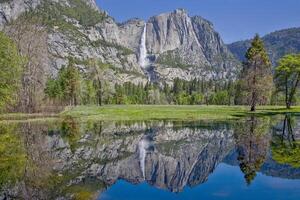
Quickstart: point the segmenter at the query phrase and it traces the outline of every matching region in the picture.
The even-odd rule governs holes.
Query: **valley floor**
[[[189,106],[167,105],[111,105],[109,106],[98,107],[96,106],[81,106],[73,108],[65,109],[67,110],[60,114],[65,115],[69,115],[76,118],[80,118],[84,120],[102,120],[106,121],[121,120],[191,120],[223,120],[234,119],[252,114],[254,113],[249,112],[249,107],[243,106]],[[289,113],[300,114],[300,107],[294,107],[289,110],[282,106],[263,106],[257,108],[255,115],[261,116],[276,115],[276,114]]]
[[[249,112],[249,107],[243,106],[194,106],[188,105],[184,106],[174,105],[106,105],[101,107],[97,106],[87,106],[67,107],[64,111],[59,114],[26,114],[20,113],[0,114],[0,122],[11,122],[34,121],[45,121],[57,119],[61,117],[70,116],[84,121],[89,120],[117,121],[138,120],[183,120],[187,121],[202,120],[224,120],[237,119],[237,118],[253,114],[257,116],[265,116],[288,113],[299,114],[300,116],[300,106],[294,107],[288,111],[284,106],[260,106],[255,113]]]

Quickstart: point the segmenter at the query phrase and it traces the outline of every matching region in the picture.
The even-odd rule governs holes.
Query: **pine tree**
[[[246,99],[246,101],[251,107],[251,111],[255,111],[258,104],[267,104],[271,96],[273,81],[271,69],[271,63],[269,59],[268,55],[265,49],[263,42],[257,34],[252,41],[251,47],[247,50],[246,57],[247,61],[244,64],[240,80],[242,96]]]

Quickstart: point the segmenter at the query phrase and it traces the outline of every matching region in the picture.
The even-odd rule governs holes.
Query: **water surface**
[[[289,115],[264,118],[248,117],[237,121],[219,122],[214,121],[206,122],[180,122],[158,121],[134,122],[97,122],[93,121],[81,123],[70,117],[65,118],[55,122],[8,124],[0,124],[0,199],[97,199],[102,200],[167,199],[264,199],[300,199],[300,118]]]

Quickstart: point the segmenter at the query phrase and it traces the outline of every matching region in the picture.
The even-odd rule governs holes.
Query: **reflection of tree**
[[[269,138],[267,132],[269,128],[269,120],[265,118],[257,118],[251,115],[251,117],[242,122],[238,123],[235,129],[235,135],[238,157],[239,165],[241,170],[244,174],[245,179],[248,185],[253,181],[256,176],[256,172],[259,171],[266,157],[269,142]]]
[[[46,138],[48,130],[48,126],[44,124],[39,124],[25,123],[21,125],[21,136],[23,140],[24,148],[26,155],[25,170],[22,179],[22,196],[32,198],[39,195],[39,198],[44,198],[50,195],[51,196],[50,188],[54,187],[52,180],[54,175],[52,169],[54,162],[47,147],[47,142]]]
[[[24,123],[16,125],[0,125],[0,196],[15,199],[55,199],[62,196],[69,197],[76,199],[96,199],[96,194],[106,188],[105,184],[98,180],[85,178],[81,183],[73,182],[78,176],[90,163],[86,162],[72,163],[72,170],[60,168],[61,164],[60,157],[57,157],[57,152],[68,152],[69,146],[65,147],[58,144],[62,138],[75,146],[80,139],[80,127],[73,118],[64,118],[63,123],[56,125],[52,125],[41,123]],[[97,124],[92,123],[89,132],[98,136],[102,134],[102,123]],[[89,141],[84,145],[90,145],[94,145],[94,141],[90,144]],[[66,151],[57,148],[66,148]]]
[[[79,124],[73,117],[69,116],[65,116],[63,119],[61,126],[61,132],[63,137],[69,142],[72,151],[73,150],[74,150],[76,143],[80,138],[80,128]]]
[[[38,199],[38,197],[44,199],[48,196],[51,196],[51,192],[46,192],[45,188],[50,188],[54,186],[52,179],[53,178],[52,169],[53,163],[48,151],[45,136],[48,130],[48,127],[41,124],[21,123],[23,124],[15,125],[9,124],[9,125],[0,127],[0,147],[0,181],[1,183],[0,192],[4,192],[6,197],[21,199]],[[3,185],[6,193],[2,188]]]
[[[275,134],[272,141],[272,156],[275,161],[281,164],[287,164],[293,166],[291,167],[299,168],[300,166],[300,141],[296,141],[295,138],[293,130],[294,122],[294,121],[293,117],[289,114],[287,114],[284,119],[283,122],[282,127],[281,134]]]
[[[21,179],[22,174],[24,170],[26,156],[25,155],[23,147],[22,142],[18,134],[16,134],[16,130],[17,130],[16,126],[12,125],[0,125],[0,191],[6,187],[7,187],[14,184]]]

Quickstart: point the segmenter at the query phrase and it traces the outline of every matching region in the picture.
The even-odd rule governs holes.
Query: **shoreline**
[[[269,116],[290,113],[295,115],[300,114],[300,106],[297,106],[287,109],[283,106],[259,106],[256,112],[250,112],[248,106],[217,106],[209,105],[211,106],[201,105],[106,105],[104,106],[88,106],[66,107],[61,113],[34,113],[30,114],[22,113],[6,113],[0,114],[0,122],[11,122],[34,121],[44,121],[62,118],[66,116],[69,116],[79,120],[119,121],[162,120],[188,121],[207,120],[232,120],[237,119],[251,115],[259,116]]]

